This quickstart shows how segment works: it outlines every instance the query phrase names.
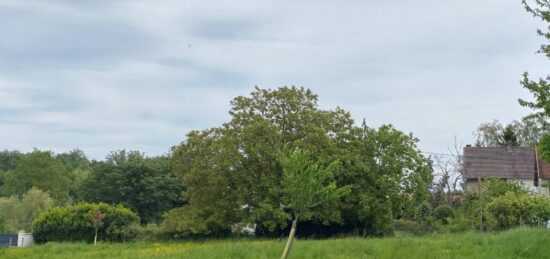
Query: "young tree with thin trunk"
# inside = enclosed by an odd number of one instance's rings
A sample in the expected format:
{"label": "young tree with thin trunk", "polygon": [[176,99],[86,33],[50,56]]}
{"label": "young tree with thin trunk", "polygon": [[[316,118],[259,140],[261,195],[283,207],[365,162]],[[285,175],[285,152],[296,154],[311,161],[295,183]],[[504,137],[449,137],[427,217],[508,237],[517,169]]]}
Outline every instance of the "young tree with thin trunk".
{"label": "young tree with thin trunk", "polygon": [[339,164],[334,162],[325,167],[310,159],[310,153],[301,151],[295,151],[290,154],[285,156],[280,159],[283,167],[282,190],[284,206],[290,210],[293,218],[291,230],[284,250],[281,258],[284,259],[288,256],[296,233],[298,220],[306,220],[311,219],[320,207],[334,201],[347,194],[350,190],[349,186],[337,187],[333,177],[333,172]]}
{"label": "young tree with thin trunk", "polygon": [[95,233],[94,240],[94,245],[98,244],[97,243],[97,238],[99,229],[103,226],[104,223],[103,220],[105,216],[101,211],[97,210],[96,210],[92,212],[91,217],[92,224],[94,228]]}

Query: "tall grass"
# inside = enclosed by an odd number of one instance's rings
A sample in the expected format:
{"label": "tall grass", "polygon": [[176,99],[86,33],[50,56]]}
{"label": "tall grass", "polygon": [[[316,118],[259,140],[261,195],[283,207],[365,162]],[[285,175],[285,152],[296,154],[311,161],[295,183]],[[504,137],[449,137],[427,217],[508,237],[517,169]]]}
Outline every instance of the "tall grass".
{"label": "tall grass", "polygon": [[[442,258],[550,258],[550,231],[545,229],[530,229],[522,228],[494,234],[488,233],[438,234],[419,237],[408,236],[384,238],[352,238],[317,240],[297,240],[291,252],[291,258]],[[192,242],[146,243],[115,243],[111,244],[103,243],[96,246],[80,243],[52,243],[20,249],[15,248],[0,250],[0,258],[161,258],[278,258],[284,246],[284,240],[220,240],[218,241]]]}

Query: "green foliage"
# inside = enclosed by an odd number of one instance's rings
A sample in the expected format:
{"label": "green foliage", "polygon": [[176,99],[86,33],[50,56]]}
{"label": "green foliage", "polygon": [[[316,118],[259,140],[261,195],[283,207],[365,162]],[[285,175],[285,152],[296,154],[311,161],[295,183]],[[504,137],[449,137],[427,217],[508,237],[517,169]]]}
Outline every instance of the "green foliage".
{"label": "green foliage", "polygon": [[431,206],[428,202],[424,202],[417,206],[415,211],[414,218],[417,222],[424,223],[425,223],[431,220],[432,218],[432,210]]}
{"label": "green foliage", "polygon": [[53,206],[54,202],[52,198],[48,194],[33,187],[20,198],[13,196],[9,198],[0,198],[0,215],[4,220],[4,230],[12,232],[16,232],[20,230],[30,231],[33,220],[37,218],[43,211]]}
{"label": "green foliage", "polygon": [[540,154],[541,159],[545,160],[546,162],[550,162],[550,136],[549,134],[545,134],[541,139],[539,143],[538,150]]}
{"label": "green foliage", "polygon": [[135,233],[127,230],[135,224],[139,224],[139,217],[130,210],[121,205],[111,206],[104,203],[95,204],[89,203],[81,203],[75,205],[64,207],[57,207],[49,209],[40,215],[33,223],[33,234],[36,242],[41,243],[49,242],[72,241],[81,241],[92,242],[94,237],[94,227],[90,215],[94,212],[99,211],[104,217],[102,220],[103,224],[97,233],[100,240],[111,241],[124,241],[131,240],[135,237]]}
{"label": "green foliage", "polygon": [[352,194],[331,206],[332,214],[316,214],[316,221],[320,223],[332,221],[336,214],[342,215],[342,221],[365,233],[382,233],[397,216],[413,217],[414,209],[429,197],[429,186],[432,180],[431,169],[426,158],[421,155],[415,144],[419,141],[411,135],[399,131],[389,124],[376,129],[355,126],[350,114],[342,109],[326,110],[319,109],[316,96],[311,90],[294,87],[282,87],[272,90],[256,88],[249,96],[239,96],[232,101],[230,110],[231,120],[219,127],[189,133],[185,141],[172,149],[173,169],[186,187],[183,196],[186,203],[185,208],[169,214],[170,225],[177,225],[180,233],[212,233],[225,230],[227,225],[256,223],[258,227],[270,231],[288,226],[289,211],[281,207],[283,174],[283,167],[277,155],[290,149],[308,150],[311,159],[324,166],[329,165],[331,161],[340,161],[340,166],[334,168],[333,177],[336,186],[350,186]]}
{"label": "green foliage", "polygon": [[0,151],[0,171],[8,171],[16,169],[17,165],[21,159],[24,155],[20,152],[19,151],[15,151],[3,150],[4,151]]}
{"label": "green foliage", "polygon": [[208,210],[202,209],[198,209],[193,206],[183,206],[185,207],[176,208],[169,211],[164,214],[164,219],[161,226],[162,232],[168,236],[176,238],[201,237],[223,237],[231,235],[231,225],[227,224],[227,220],[221,214],[223,210],[212,209]]}
{"label": "green foliage", "polygon": [[[522,99],[518,99],[520,105],[531,109],[535,112],[527,117],[529,118],[537,118],[544,122],[544,126],[548,126],[547,120],[550,115],[550,85],[548,82],[549,78],[536,80],[530,80],[527,72],[525,72],[521,84],[526,89],[533,94],[534,100],[530,101]],[[541,19],[546,24],[550,23],[550,2],[546,1],[534,1],[535,7],[531,6],[524,0],[523,3],[527,11],[537,18]],[[539,52],[550,58],[550,45],[544,44],[540,47]],[[548,41],[550,38],[550,26],[548,26],[548,31],[537,30],[538,34]]]}
{"label": "green foliage", "polygon": [[65,153],[58,154],[54,157],[63,163],[63,164],[72,169],[86,169],[90,166],[90,162],[89,160],[84,153],[84,152],[78,149],[75,149]]}
{"label": "green foliage", "polygon": [[489,210],[494,216],[496,220],[496,229],[506,229],[517,226],[526,224],[535,225],[539,225],[543,222],[550,220],[550,198],[543,196],[539,196],[509,192],[504,195],[493,200],[488,206]]}
{"label": "green foliage", "polygon": [[446,226],[449,222],[449,218],[450,219],[454,218],[455,214],[454,209],[448,205],[443,204],[435,208],[433,212],[433,217],[442,224]]}
{"label": "green foliage", "polygon": [[513,126],[514,125],[508,124],[504,129],[501,140],[499,144],[499,146],[504,146],[508,147],[515,146],[519,146],[518,136],[517,135]]}
{"label": "green foliage", "polygon": [[496,178],[488,178],[483,180],[483,195],[485,200],[490,201],[494,199],[505,195],[505,194],[510,192],[519,195],[525,195],[529,193],[529,192],[524,186],[517,182],[501,180]]}
{"label": "green foliage", "polygon": [[43,151],[36,150],[23,156],[19,162],[15,170],[11,171],[4,175],[4,184],[1,191],[7,196],[15,195],[20,196],[33,187],[37,188],[48,193],[54,199],[57,204],[62,204],[69,201],[69,192],[70,182],[67,169],[60,161],[56,160],[52,153],[48,151]]}
{"label": "green foliage", "polygon": [[105,202],[111,204],[121,204],[131,209],[139,214],[143,224],[160,221],[162,213],[174,207],[179,201],[179,196],[182,190],[178,180],[170,173],[169,159],[164,157],[150,158],[146,158],[140,153],[136,151],[122,151],[113,152],[108,156],[105,162],[97,162],[92,166],[92,171],[88,177],[83,180],[79,192],[79,196],[82,200],[92,202]]}
{"label": "green foliage", "polygon": [[339,220],[339,213],[330,206],[326,206],[338,201],[343,196],[348,194],[350,190],[350,186],[338,187],[334,179],[333,172],[338,165],[338,162],[334,162],[325,167],[311,160],[309,152],[295,151],[290,154],[283,156],[280,159],[283,169],[283,174],[281,188],[283,204],[293,212],[294,218],[299,218],[302,220],[307,220],[313,217],[317,217],[326,222]]}
{"label": "green foliage", "polygon": [[349,212],[363,224],[363,230],[371,234],[379,235],[388,232],[394,218],[413,219],[418,206],[428,199],[430,194],[428,190],[433,178],[431,168],[426,158],[421,155],[416,145],[418,140],[410,134],[406,134],[397,130],[391,125],[384,125],[377,129],[366,128],[359,130],[353,143],[356,149],[344,161],[348,161],[349,165],[346,170],[351,174],[347,181],[351,184],[353,190],[349,202],[356,205]]}
{"label": "green foliage", "polygon": [[540,119],[527,117],[519,121],[515,120],[505,126],[497,120],[494,120],[490,122],[486,122],[479,125],[474,135],[476,139],[475,146],[482,147],[495,147],[518,146],[528,146],[535,147],[542,135],[549,131],[548,129]]}

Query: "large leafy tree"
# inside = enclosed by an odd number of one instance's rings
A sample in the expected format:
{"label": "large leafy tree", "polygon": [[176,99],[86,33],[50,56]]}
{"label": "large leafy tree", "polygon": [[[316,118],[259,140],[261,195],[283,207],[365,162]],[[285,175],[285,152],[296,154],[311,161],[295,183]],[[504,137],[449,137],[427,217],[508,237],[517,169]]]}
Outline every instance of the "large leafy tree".
{"label": "large leafy tree", "polygon": [[[337,186],[353,185],[358,192],[345,201],[333,206],[335,213],[345,212],[344,220],[361,229],[372,226],[367,221],[379,219],[376,215],[387,215],[389,210],[379,211],[376,206],[390,206],[394,218],[404,214],[407,205],[426,198],[431,176],[427,162],[419,153],[416,147],[416,139],[389,126],[367,132],[355,125],[349,113],[339,108],[332,110],[323,110],[318,107],[317,96],[308,89],[293,87],[282,87],[272,90],[256,88],[249,96],[239,96],[232,101],[230,110],[231,120],[220,127],[189,133],[186,140],[174,148],[172,153],[174,170],[187,188],[183,196],[188,205],[169,214],[167,222],[182,234],[206,234],[229,230],[230,226],[241,224],[256,223],[258,228],[270,231],[287,227],[292,217],[291,213],[281,206],[283,167],[276,157],[284,150],[308,150],[312,159],[325,166],[332,161],[341,161],[342,166],[333,171]],[[312,221],[327,224],[336,220],[334,215],[320,215]],[[358,206],[364,206],[362,212],[358,215]],[[388,220],[376,225],[390,224]],[[387,203],[389,196],[393,202]]]}
{"label": "large leafy tree", "polygon": [[97,202],[104,202],[112,204],[121,204],[131,209],[139,214],[143,223],[158,222],[163,212],[175,207],[178,203],[181,190],[181,186],[177,180],[172,174],[169,167],[169,159],[166,157],[146,158],[139,151],[128,151],[122,150],[113,152],[102,162],[97,162],[93,165],[91,174],[82,184],[80,194],[82,199],[86,201]]}
{"label": "large leafy tree", "polygon": [[428,160],[422,156],[416,145],[418,141],[412,134],[406,134],[397,130],[392,125],[385,125],[375,129],[365,127],[356,130],[355,139],[351,142],[352,147],[347,149],[348,154],[343,157],[346,183],[351,185],[353,194],[347,197],[347,206],[343,206],[346,221],[355,224],[355,228],[362,230],[363,234],[381,235],[388,231],[393,219],[400,218],[413,218],[414,210],[429,198],[429,187],[433,179],[432,171]]}
{"label": "large leafy tree", "polygon": [[172,210],[167,213],[163,222],[163,227],[166,232],[178,235],[224,235],[230,233],[232,223],[238,222],[238,216],[241,212],[236,191],[240,184],[237,179],[237,172],[243,167],[238,164],[242,157],[237,150],[235,139],[228,127],[216,128],[201,131],[193,131],[188,134],[185,142],[174,148],[172,153],[173,169],[183,182],[185,189],[183,196],[186,206]]}
{"label": "large leafy tree", "polygon": [[[277,153],[286,148],[302,148],[310,151],[314,158],[321,161],[330,161],[335,154],[336,143],[342,141],[343,135],[352,128],[353,122],[349,114],[343,110],[323,111],[318,108],[317,96],[309,90],[293,87],[283,87],[276,90],[266,90],[257,88],[248,96],[237,97],[231,103],[231,121],[218,128],[201,131],[191,132],[185,142],[174,148],[175,171],[181,176],[186,187],[184,197],[188,203],[187,210],[200,214],[192,217],[214,222],[209,226],[229,226],[234,223],[254,222],[263,227],[273,230],[277,227],[287,225],[290,215],[280,207],[280,188],[282,169],[277,159]],[[216,204],[215,208],[209,204]]]}
{"label": "large leafy tree", "polygon": [[59,205],[69,201],[69,190],[70,184],[69,173],[66,167],[54,157],[53,153],[49,151],[43,151],[36,150],[23,156],[20,160],[15,170],[7,172],[4,176],[4,184],[1,189],[4,195],[9,196],[14,195],[21,196],[33,187],[37,188],[48,193]]}

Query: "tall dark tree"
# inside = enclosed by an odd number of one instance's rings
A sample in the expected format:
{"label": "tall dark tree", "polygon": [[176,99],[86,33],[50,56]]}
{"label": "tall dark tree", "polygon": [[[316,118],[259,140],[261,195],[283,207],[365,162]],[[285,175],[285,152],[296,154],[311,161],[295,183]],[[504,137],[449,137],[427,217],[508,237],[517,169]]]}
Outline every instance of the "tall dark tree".
{"label": "tall dark tree", "polygon": [[500,146],[511,147],[515,146],[519,146],[518,138],[515,131],[513,126],[511,125],[507,125],[502,133],[502,135],[499,144]]}
{"label": "tall dark tree", "polygon": [[130,151],[123,150],[110,153],[105,162],[98,162],[94,164],[90,175],[82,184],[80,195],[83,200],[94,202],[104,202],[112,204],[121,204],[131,209],[140,215],[142,223],[158,222],[164,212],[172,208],[178,204],[179,200],[179,196],[182,190],[178,180],[172,174],[169,165],[169,158],[165,157],[146,158],[139,151]]}

